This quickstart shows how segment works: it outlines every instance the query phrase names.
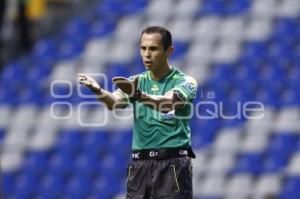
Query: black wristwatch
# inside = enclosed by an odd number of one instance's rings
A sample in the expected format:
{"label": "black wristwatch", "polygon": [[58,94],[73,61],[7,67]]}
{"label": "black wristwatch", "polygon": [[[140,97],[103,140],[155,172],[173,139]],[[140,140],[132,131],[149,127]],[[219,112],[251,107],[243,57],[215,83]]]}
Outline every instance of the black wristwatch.
{"label": "black wristwatch", "polygon": [[137,89],[133,98],[138,100],[139,99],[142,97],[142,91],[139,89]]}

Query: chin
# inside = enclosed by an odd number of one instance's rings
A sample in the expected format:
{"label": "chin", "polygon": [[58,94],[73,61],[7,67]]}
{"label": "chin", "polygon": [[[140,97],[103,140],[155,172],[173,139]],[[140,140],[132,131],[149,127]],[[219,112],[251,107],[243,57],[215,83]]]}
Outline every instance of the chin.
{"label": "chin", "polygon": [[158,68],[156,66],[152,65],[150,67],[145,65],[146,69],[150,71],[154,71]]}
{"label": "chin", "polygon": [[151,67],[145,66],[146,70],[150,71],[154,68]]}

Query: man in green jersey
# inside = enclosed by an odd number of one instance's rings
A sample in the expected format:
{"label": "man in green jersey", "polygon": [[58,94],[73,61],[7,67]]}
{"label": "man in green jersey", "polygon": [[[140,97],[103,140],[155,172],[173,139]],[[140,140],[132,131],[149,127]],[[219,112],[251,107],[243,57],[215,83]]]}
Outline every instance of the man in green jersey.
{"label": "man in green jersey", "polygon": [[119,89],[113,92],[102,89],[96,81],[91,77],[85,74],[78,74],[78,79],[80,83],[90,88],[109,109],[124,108],[132,103],[134,112],[133,140],[132,147],[132,162],[128,165],[127,188],[126,199],[192,199],[192,167],[191,158],[196,157],[191,149],[191,134],[189,124],[192,112],[192,108],[191,103],[196,96],[197,84],[195,80],[169,64],[168,58],[173,53],[172,38],[171,33],[165,28],[157,26],[152,26],[143,30],[140,40],[140,53],[144,64],[147,70],[140,74],[128,78],[122,77],[114,77],[112,80]]}

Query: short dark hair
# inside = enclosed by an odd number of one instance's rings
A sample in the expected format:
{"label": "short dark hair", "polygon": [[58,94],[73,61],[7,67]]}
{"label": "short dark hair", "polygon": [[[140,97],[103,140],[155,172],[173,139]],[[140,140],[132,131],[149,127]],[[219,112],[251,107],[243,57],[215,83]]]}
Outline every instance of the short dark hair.
{"label": "short dark hair", "polygon": [[172,35],[171,35],[170,31],[163,27],[159,26],[151,26],[146,28],[142,31],[140,39],[141,41],[141,38],[144,33],[149,34],[154,33],[158,33],[160,34],[162,38],[162,42],[164,49],[165,50],[166,50],[171,46],[173,45],[172,39]]}

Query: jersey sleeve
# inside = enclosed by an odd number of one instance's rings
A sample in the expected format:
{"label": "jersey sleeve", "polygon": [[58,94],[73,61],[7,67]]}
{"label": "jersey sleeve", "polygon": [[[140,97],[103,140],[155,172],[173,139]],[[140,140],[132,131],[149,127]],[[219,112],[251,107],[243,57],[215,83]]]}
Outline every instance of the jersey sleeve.
{"label": "jersey sleeve", "polygon": [[197,89],[198,85],[196,80],[192,77],[188,76],[186,76],[176,82],[174,88],[173,88],[170,90],[177,91],[178,91],[185,102],[188,102],[193,101],[194,98],[196,98]]}

